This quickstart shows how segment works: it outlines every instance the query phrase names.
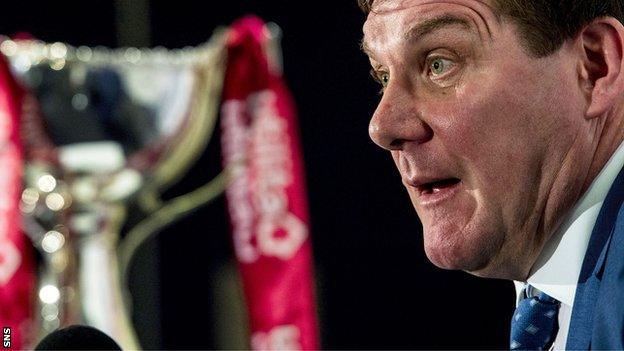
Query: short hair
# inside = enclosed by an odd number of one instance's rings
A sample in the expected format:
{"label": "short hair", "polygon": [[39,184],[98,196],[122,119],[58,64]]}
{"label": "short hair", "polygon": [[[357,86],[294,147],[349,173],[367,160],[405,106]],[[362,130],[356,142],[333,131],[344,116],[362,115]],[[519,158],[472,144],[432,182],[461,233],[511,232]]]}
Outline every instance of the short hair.
{"label": "short hair", "polygon": [[[572,38],[578,34],[582,28],[596,18],[605,17],[613,17],[622,22],[624,21],[623,11],[624,5],[624,0],[492,0],[492,4],[499,15],[507,16],[518,25],[520,38],[524,46],[530,54],[539,57],[547,56],[558,50],[566,40]],[[365,13],[369,13],[375,0],[358,0],[359,6]]]}

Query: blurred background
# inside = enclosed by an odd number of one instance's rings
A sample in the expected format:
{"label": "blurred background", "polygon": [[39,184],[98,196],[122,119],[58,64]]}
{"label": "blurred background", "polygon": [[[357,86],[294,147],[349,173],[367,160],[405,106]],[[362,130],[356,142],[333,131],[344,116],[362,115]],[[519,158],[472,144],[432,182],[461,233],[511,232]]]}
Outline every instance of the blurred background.
{"label": "blurred background", "polygon": [[[138,0],[44,1],[23,0],[18,2],[6,2],[0,14],[0,33],[10,35],[25,31],[46,42],[62,41],[77,46],[163,46],[171,49],[197,45],[208,40],[215,28],[231,24],[237,18],[251,13],[278,24],[283,30],[282,47],[285,78],[297,103],[305,162],[311,220],[322,344],[325,349],[505,349],[508,341],[508,326],[514,303],[513,287],[510,282],[480,279],[464,273],[439,270],[426,260],[422,248],[421,227],[389,155],[370,141],[367,132],[368,120],[379,98],[376,84],[370,79],[367,58],[360,52],[361,26],[365,18],[354,0],[299,2],[283,0],[175,1]],[[244,341],[237,341],[236,326],[246,322],[240,311],[241,290],[236,275],[224,198],[217,201],[163,231],[143,247],[132,268],[133,318],[143,347],[165,349],[209,349],[227,347],[244,347]],[[189,192],[213,178],[220,170],[220,152],[216,136],[187,176],[164,194],[165,199]]]}

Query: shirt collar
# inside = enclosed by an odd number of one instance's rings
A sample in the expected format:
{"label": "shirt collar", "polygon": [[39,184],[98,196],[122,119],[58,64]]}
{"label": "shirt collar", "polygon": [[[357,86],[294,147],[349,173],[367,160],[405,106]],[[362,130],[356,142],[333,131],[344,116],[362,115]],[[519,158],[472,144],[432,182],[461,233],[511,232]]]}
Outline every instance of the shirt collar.
{"label": "shirt collar", "polygon": [[[565,218],[562,224],[545,246],[531,270],[527,283],[569,306],[573,306],[577,283],[589,240],[601,207],[611,186],[624,164],[624,143],[623,141],[585,193]],[[516,290],[519,296],[524,286],[523,282],[515,282]]]}

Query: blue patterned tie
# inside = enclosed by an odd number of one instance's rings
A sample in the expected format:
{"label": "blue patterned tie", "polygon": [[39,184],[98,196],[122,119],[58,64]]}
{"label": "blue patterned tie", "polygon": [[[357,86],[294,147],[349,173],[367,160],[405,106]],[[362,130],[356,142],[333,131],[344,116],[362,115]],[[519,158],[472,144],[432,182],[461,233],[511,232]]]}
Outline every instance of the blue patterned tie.
{"label": "blue patterned tie", "polygon": [[560,302],[544,293],[540,291],[539,296],[527,297],[527,288],[525,288],[524,295],[525,296],[519,304],[512,318],[510,344],[510,350],[546,350],[554,340],[558,327],[557,319]]}

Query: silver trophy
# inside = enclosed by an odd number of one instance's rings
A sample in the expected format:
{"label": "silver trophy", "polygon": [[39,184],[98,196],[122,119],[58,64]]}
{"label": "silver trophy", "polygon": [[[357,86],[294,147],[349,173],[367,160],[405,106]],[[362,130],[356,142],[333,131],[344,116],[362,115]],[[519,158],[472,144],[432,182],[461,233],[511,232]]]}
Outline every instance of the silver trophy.
{"label": "silver trophy", "polygon": [[[27,91],[23,102],[22,131],[26,160],[21,206],[26,231],[41,254],[38,288],[38,304],[36,312],[38,339],[59,327],[74,324],[91,325],[109,334],[125,349],[140,348],[129,314],[125,284],[129,263],[137,247],[156,231],[187,212],[209,201],[224,190],[226,171],[198,190],[164,204],[158,196],[185,173],[204,149],[212,134],[217,116],[225,62],[225,31],[218,31],[210,41],[198,47],[177,50],[128,48],[118,49],[75,47],[61,43],[45,43],[33,40],[17,41],[3,38],[0,49],[9,60],[12,71]],[[121,238],[120,230],[127,216],[127,205],[132,198],[149,215]]]}

